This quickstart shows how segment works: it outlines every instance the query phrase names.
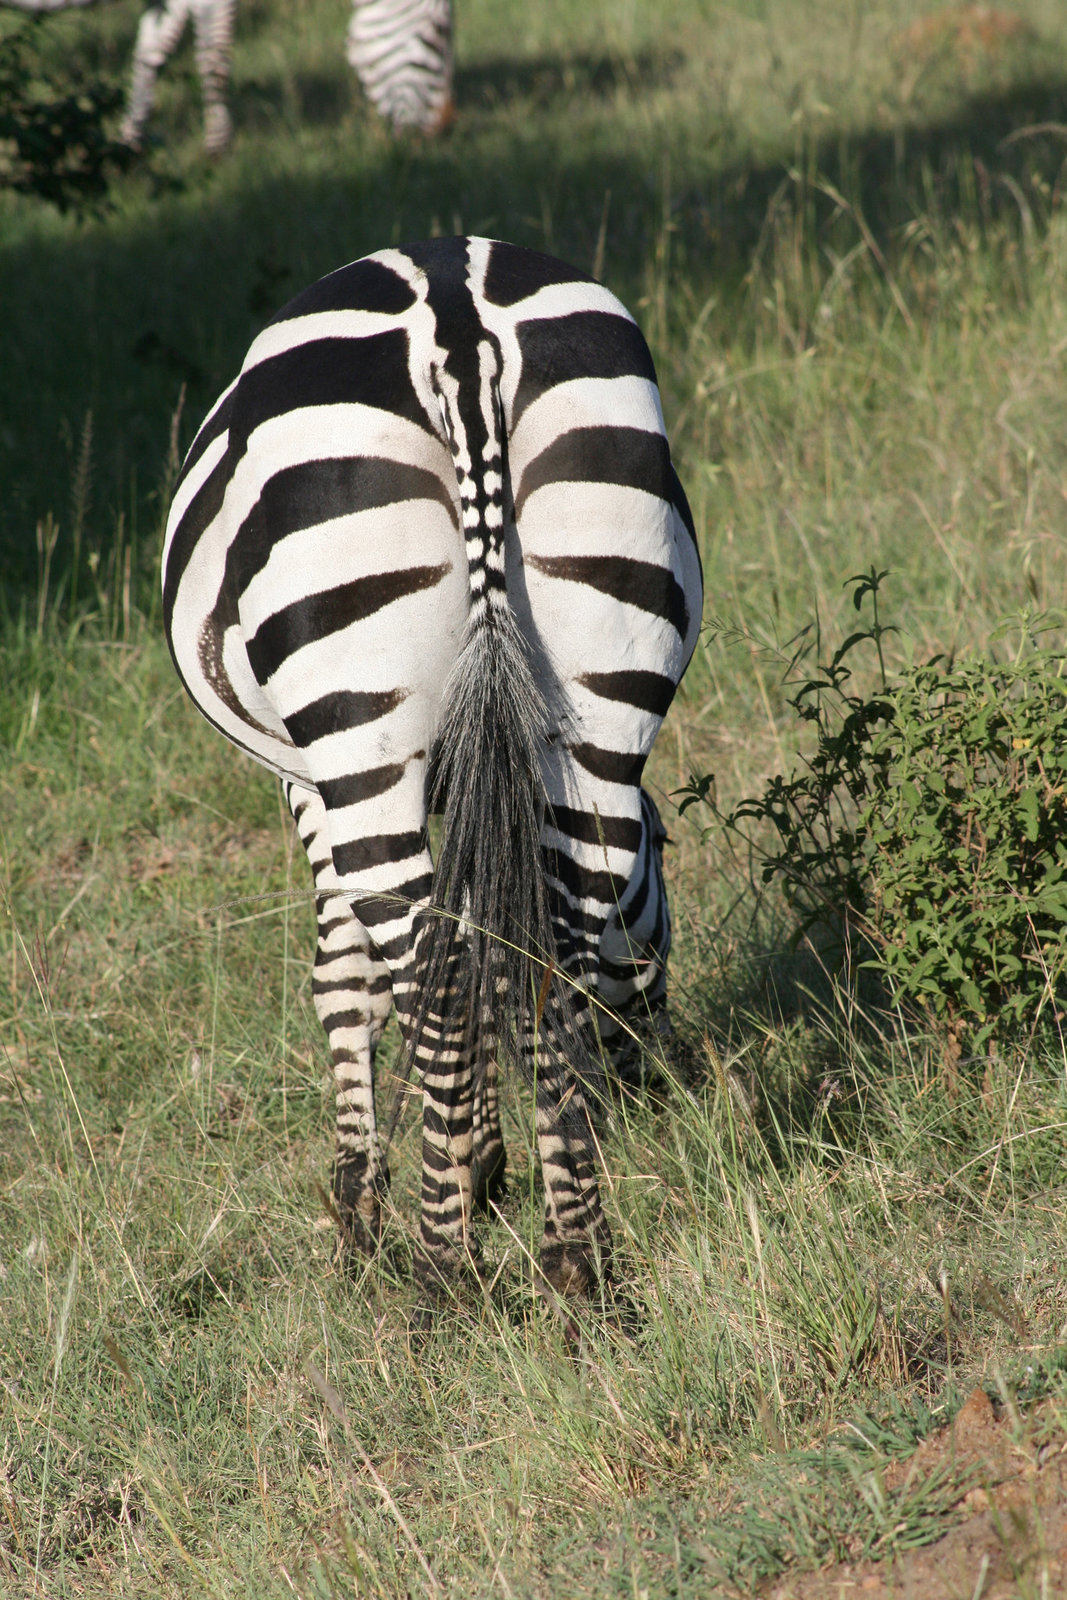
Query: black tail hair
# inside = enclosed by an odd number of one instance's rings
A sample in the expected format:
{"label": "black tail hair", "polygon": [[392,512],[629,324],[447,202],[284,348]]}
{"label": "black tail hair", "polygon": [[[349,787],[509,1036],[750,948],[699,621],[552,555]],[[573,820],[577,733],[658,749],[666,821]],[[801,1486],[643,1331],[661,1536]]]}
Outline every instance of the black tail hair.
{"label": "black tail hair", "polygon": [[[467,1048],[483,1038],[482,1018],[491,1018],[491,1032],[504,1056],[526,1062],[521,1042],[536,1031],[541,1049],[566,1058],[583,1083],[594,1075],[593,1059],[568,982],[561,973],[542,860],[541,831],[547,803],[539,759],[550,722],[545,701],[534,681],[522,635],[511,612],[503,606],[491,606],[472,627],[450,682],[444,719],[436,743],[431,808],[443,811],[441,842],[434,873],[431,908],[419,942],[418,1036],[446,982],[450,982],[452,1005],[465,1011]],[[475,1072],[485,1070],[484,1049],[479,1049]]]}
{"label": "black tail hair", "polygon": [[[472,606],[465,643],[446,688],[444,716],[432,751],[430,810],[442,812],[443,822],[428,911],[419,938],[417,971],[419,990],[411,1052],[447,989],[453,1025],[464,1011],[466,1048],[477,1046],[476,1074],[486,1067],[483,1020],[489,1017],[492,1036],[504,1057],[527,1063],[524,1041],[536,1036],[541,1055],[564,1060],[582,1083],[593,1087],[601,1072],[577,995],[562,971],[545,880],[540,834],[548,805],[540,762],[553,718],[532,671],[527,644],[510,607],[503,582],[505,517],[497,527],[482,529],[495,581],[486,584],[486,570],[472,577]],[[499,436],[489,442],[506,475],[506,437],[498,393],[494,408]]]}

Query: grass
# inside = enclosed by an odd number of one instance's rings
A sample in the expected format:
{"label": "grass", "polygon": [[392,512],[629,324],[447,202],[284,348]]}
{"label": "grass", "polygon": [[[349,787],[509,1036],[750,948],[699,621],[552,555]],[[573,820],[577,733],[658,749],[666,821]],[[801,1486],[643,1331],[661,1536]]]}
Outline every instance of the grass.
{"label": "grass", "polygon": [[[674,1090],[662,1101],[621,1108],[604,1136],[608,1199],[626,1286],[644,1317],[639,1339],[591,1338],[574,1361],[533,1294],[528,1256],[540,1230],[526,1105],[507,1102],[513,1193],[486,1241],[500,1276],[480,1315],[447,1321],[420,1352],[406,1342],[417,1129],[402,1117],[394,1154],[396,1255],[350,1283],[334,1268],[332,1228],[318,1197],[331,1154],[329,1065],[309,996],[313,918],[306,871],[273,786],[195,717],[160,641],[154,567],[174,461],[264,317],[314,275],[383,243],[459,227],[498,233],[597,267],[638,313],[655,351],[673,445],[703,539],[710,628],[655,753],[650,778],[665,797],[695,771],[714,771],[724,808],[795,758],[799,735],[785,715],[781,651],[814,618],[833,637],[847,628],[847,576],[887,566],[896,658],[981,647],[998,617],[1023,606],[1058,607],[1065,592],[1067,229],[1059,201],[1067,26],[1052,3],[1019,4],[1020,26],[971,37],[963,11],[907,3],[679,5],[669,39],[653,5],[460,8],[459,126],[443,147],[394,146],[355,104],[340,51],[345,7],[316,0],[286,14],[265,0],[244,14],[233,94],[240,133],[232,158],[208,170],[197,152],[199,108],[189,59],[165,76],[151,164],[121,181],[110,214],[78,222],[1,197],[0,547],[3,551],[0,1016],[0,1591],[21,1595],[655,1595],[751,1593],[764,1579],[931,1540],[957,1514],[966,1474],[948,1465],[899,1483],[889,1470],[981,1380],[1025,1413],[1040,1390],[1048,1437],[1064,1436],[1062,1220],[1067,1074],[1056,1034],[949,1082],[935,1041],[890,1031],[854,1008],[804,1002],[818,975],[791,952],[781,909],[754,906],[746,866],[684,818],[672,820]],[[125,7],[50,21],[47,46],[121,72],[137,13]]]}

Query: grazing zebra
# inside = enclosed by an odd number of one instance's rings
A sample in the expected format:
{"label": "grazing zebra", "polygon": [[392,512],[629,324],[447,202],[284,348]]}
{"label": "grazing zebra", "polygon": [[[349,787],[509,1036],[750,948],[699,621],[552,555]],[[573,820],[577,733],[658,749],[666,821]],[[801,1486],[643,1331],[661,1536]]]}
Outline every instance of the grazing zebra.
{"label": "grazing zebra", "polygon": [[347,56],[369,100],[379,115],[397,129],[411,129],[432,135],[444,131],[453,120],[452,81],[452,0],[355,0],[347,34]]}
{"label": "grazing zebra", "polygon": [[[640,781],[644,763],[696,642],[702,580],[692,521],[667,445],[651,355],[623,305],[591,278],[542,254],[482,239],[455,238],[384,250],[339,270],[297,296],[260,335],[193,442],[174,495],[163,558],[164,621],[178,673],[202,713],[235,744],[279,774],[316,879],[318,928],[313,1000],[331,1043],[338,1099],[334,1196],[350,1245],[369,1251],[378,1243],[387,1173],[377,1133],[372,1060],[392,1002],[423,1097],[422,1207],[415,1270],[427,1307],[462,1267],[479,1261],[470,1215],[499,1189],[505,1163],[495,1096],[498,1057],[515,1058],[536,1090],[536,1125],[547,1206],[540,1264],[546,1286],[567,1297],[591,1294],[611,1245],[598,1191],[589,1110],[602,1088],[596,1034],[619,1054],[623,1027],[590,997],[640,1013],[663,1003],[669,927],[661,868],[662,824]],[[444,813],[437,863],[430,858],[427,818]]]}
{"label": "grazing zebra", "polygon": [[[396,129],[414,129],[430,134],[442,131],[452,121],[452,0],[354,0],[347,41],[347,57],[374,109]],[[233,128],[225,99],[231,64],[235,0],[157,0],[141,16],[135,45],[130,88],[121,133],[124,143],[140,148],[154,101],[158,74],[177,46],[191,16],[194,29],[196,58],[204,106],[204,148],[208,154],[217,155],[228,145]],[[0,4],[40,14],[95,4],[98,0],[0,0]]]}

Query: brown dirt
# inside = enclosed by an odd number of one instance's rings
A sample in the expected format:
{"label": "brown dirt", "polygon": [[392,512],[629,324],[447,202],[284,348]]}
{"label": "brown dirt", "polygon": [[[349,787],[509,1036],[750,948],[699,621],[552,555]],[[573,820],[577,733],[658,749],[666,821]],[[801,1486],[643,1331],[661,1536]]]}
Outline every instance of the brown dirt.
{"label": "brown dirt", "polygon": [[956,1508],[963,1519],[937,1542],[881,1562],[862,1561],[774,1580],[762,1590],[764,1600],[955,1600],[1016,1600],[1017,1596],[1067,1597],[1067,1437],[1049,1407],[1035,1406],[1023,1422],[994,1407],[983,1389],[975,1389],[951,1425],[924,1441],[907,1461],[893,1463],[885,1472],[886,1486],[894,1489],[916,1475],[927,1475],[942,1463],[970,1469],[973,1485]]}
{"label": "brown dirt", "polygon": [[1032,31],[1023,19],[1010,12],[983,5],[971,4],[945,8],[916,20],[899,34],[899,44],[905,52],[928,55],[947,50],[971,63],[976,55],[997,56],[1007,41],[1026,36]]}

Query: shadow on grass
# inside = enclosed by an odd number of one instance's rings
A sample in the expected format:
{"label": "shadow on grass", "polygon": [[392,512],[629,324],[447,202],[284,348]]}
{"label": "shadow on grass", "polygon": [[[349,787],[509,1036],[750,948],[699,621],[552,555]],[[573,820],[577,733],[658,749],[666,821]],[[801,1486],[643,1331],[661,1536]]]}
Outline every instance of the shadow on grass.
{"label": "shadow on grass", "polygon": [[709,929],[695,961],[691,953],[686,967],[701,974],[697,986],[686,987],[682,978],[672,985],[671,1010],[676,1030],[667,1056],[673,1073],[688,1090],[726,1089],[740,1119],[758,1131],[760,1146],[777,1166],[788,1165],[792,1149],[821,1150],[821,1159],[834,1166],[854,1151],[869,1110],[908,1056],[909,1045],[920,1055],[930,1046],[929,1027],[899,1011],[878,973],[865,965],[872,952],[856,934],[847,949],[840,928],[827,926],[801,939],[794,914],[751,879],[744,892],[745,926]]}
{"label": "shadow on grass", "polygon": [[578,54],[562,58],[493,59],[457,68],[454,91],[459,116],[466,110],[488,110],[520,104],[526,109],[546,110],[557,108],[557,103],[581,97],[596,100],[609,100],[622,90],[634,94],[671,87],[686,62],[682,52],[639,52],[631,56],[605,51],[602,55]]}
{"label": "shadow on grass", "polygon": [[[933,125],[825,135],[768,164],[722,161],[729,135],[711,113],[679,118],[671,130],[669,193],[660,154],[627,119],[576,121],[562,114],[568,96],[586,113],[624,89],[633,96],[670,83],[680,63],[670,54],[624,62],[590,56],[466,68],[459,77],[460,100],[476,110],[448,140],[430,146],[361,136],[330,171],[284,171],[248,139],[221,168],[204,167],[172,188],[133,177],[127,211],[86,228],[29,227],[2,252],[6,310],[0,340],[0,482],[0,551],[8,610],[33,596],[41,571],[33,528],[50,511],[60,524],[49,581],[62,587],[80,543],[82,561],[104,559],[121,517],[137,592],[152,586],[165,507],[164,470],[172,438],[183,451],[204,412],[237,369],[251,339],[276,306],[313,278],[384,244],[460,227],[547,249],[588,269],[601,259],[606,279],[637,311],[653,287],[676,325],[714,291],[727,331],[754,262],[773,277],[777,251],[804,254],[813,282],[831,271],[830,259],[867,238],[873,279],[891,269],[906,225],[922,218],[933,228],[1004,226],[1033,241],[1059,202],[1067,117],[1067,81],[1054,76],[971,99],[954,118]],[[316,126],[336,120],[347,89],[341,73],[306,82],[300,92],[304,116]],[[664,233],[669,217],[671,276],[654,284]],[[91,416],[91,471],[76,470]]]}
{"label": "shadow on grass", "polygon": [[245,77],[235,83],[231,96],[231,108],[236,126],[246,131],[265,131],[277,124],[280,117],[294,109],[302,125],[312,128],[336,127],[351,110],[355,96],[354,81],[339,52],[336,71],[303,71],[296,74],[289,85],[278,77]]}
{"label": "shadow on grass", "polygon": [[[458,118],[520,108],[526,113],[557,112],[576,101],[608,101],[621,92],[634,95],[670,87],[686,61],[679,52],[661,54],[645,51],[632,56],[610,54],[517,59],[493,59],[457,67],[453,86]],[[278,75],[246,77],[236,83],[231,96],[236,124],[243,128],[267,128],[296,104],[301,124],[312,127],[336,126],[362,100],[356,78],[346,66],[339,42],[336,70],[297,72],[289,84]]]}

